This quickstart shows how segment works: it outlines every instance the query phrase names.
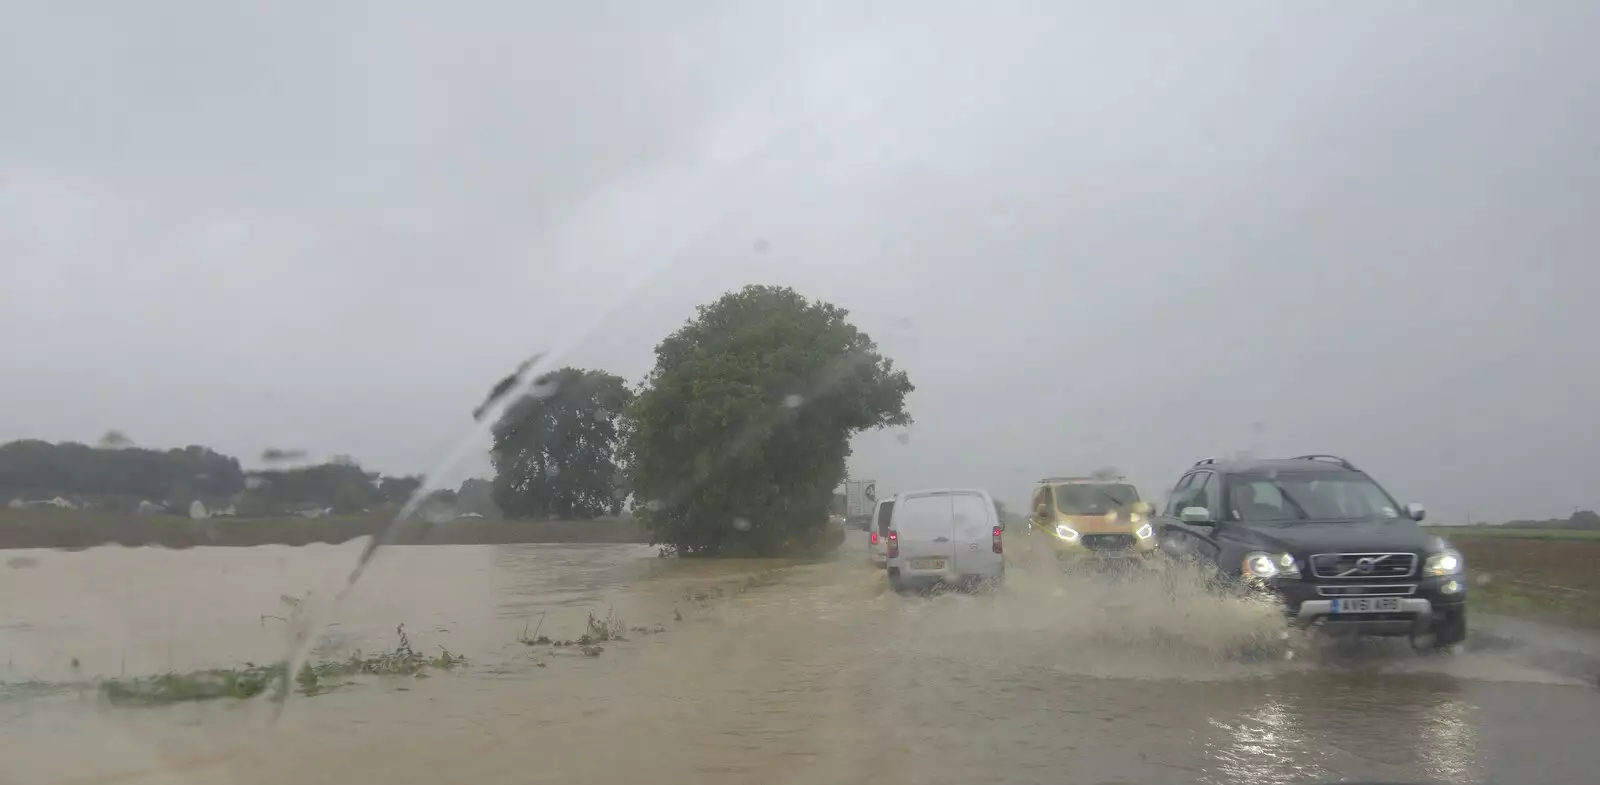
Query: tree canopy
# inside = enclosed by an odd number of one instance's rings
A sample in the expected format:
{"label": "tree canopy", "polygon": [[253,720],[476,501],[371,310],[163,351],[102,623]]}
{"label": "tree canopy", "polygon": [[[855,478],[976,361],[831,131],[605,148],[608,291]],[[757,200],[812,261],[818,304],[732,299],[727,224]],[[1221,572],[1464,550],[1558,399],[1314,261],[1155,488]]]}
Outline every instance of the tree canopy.
{"label": "tree canopy", "polygon": [[[350,514],[382,504],[402,504],[422,485],[421,476],[385,476],[363,469],[352,456],[340,455],[323,464],[246,471],[237,459],[200,445],[163,450],[134,447],[124,438],[111,438],[112,431],[96,447],[73,442],[55,443],[25,439],[0,445],[0,504],[15,499],[38,502],[59,496],[109,509],[134,509],[143,501],[166,503],[174,510],[186,510],[192,500],[214,507],[236,504],[243,515],[275,515],[308,504]],[[267,450],[276,457],[303,453],[299,451]]]}
{"label": "tree canopy", "polygon": [[108,446],[96,447],[74,442],[54,443],[36,440],[20,440],[0,445],[0,495],[5,498],[46,499],[58,496],[124,497],[131,499],[176,500],[185,504],[197,498],[209,502],[230,497],[245,489],[245,473],[236,459],[199,445],[163,450],[130,447],[125,437],[104,439]]}
{"label": "tree canopy", "polygon": [[[492,500],[506,516],[516,518],[554,517],[583,519],[620,512],[625,496],[618,491],[617,452],[622,430],[621,419],[633,395],[621,377],[602,371],[565,367],[537,378],[534,390],[511,403],[493,427],[494,445],[491,456],[496,472]],[[516,376],[501,381],[490,394],[490,403],[509,393]],[[473,413],[480,418],[488,403]]]}
{"label": "tree canopy", "polygon": [[903,371],[897,371],[869,337],[847,321],[847,312],[826,302],[809,300],[788,287],[748,286],[698,308],[697,316],[656,346],[656,362],[644,389],[629,408],[629,430],[623,455],[637,515],[658,542],[674,546],[681,555],[778,554],[813,548],[826,536],[830,503],[845,475],[851,436],[864,430],[910,423],[903,401],[914,388]]}

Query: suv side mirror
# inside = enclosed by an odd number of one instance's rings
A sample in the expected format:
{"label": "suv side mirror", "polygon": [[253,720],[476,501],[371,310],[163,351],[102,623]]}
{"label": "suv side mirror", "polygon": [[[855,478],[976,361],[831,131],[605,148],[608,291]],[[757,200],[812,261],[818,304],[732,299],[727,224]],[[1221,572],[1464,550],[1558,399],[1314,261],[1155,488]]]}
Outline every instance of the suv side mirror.
{"label": "suv side mirror", "polygon": [[1042,519],[1046,518],[1046,509],[1045,505],[1041,504],[1034,509],[1034,516],[1037,518]]}
{"label": "suv side mirror", "polygon": [[1208,507],[1190,506],[1182,509],[1180,515],[1181,520],[1188,523],[1212,523],[1212,517]]}
{"label": "suv side mirror", "polygon": [[1412,502],[1406,505],[1406,513],[1408,517],[1415,521],[1421,522],[1426,518],[1426,511],[1423,504],[1416,502]]}

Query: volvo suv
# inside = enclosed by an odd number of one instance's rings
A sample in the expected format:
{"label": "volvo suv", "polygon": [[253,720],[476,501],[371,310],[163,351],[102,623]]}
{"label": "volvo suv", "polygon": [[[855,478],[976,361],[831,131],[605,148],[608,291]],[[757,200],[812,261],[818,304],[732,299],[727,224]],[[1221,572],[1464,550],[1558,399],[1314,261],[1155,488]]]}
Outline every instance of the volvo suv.
{"label": "volvo suv", "polygon": [[1402,508],[1377,482],[1342,457],[1307,455],[1288,459],[1224,461],[1210,458],[1195,463],[1176,484],[1156,524],[1160,550],[1174,557],[1213,565],[1230,584],[1277,595],[1294,622],[1360,635],[1408,636],[1419,651],[1455,646],[1466,638],[1467,581],[1462,556],[1447,541],[1420,528],[1426,510],[1416,502]]}

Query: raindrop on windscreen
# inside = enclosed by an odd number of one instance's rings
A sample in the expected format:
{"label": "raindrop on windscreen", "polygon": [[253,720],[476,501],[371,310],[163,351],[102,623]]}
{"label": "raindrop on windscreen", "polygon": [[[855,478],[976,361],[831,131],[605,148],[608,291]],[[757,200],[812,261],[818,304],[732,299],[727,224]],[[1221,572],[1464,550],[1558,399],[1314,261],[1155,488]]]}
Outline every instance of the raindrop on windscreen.
{"label": "raindrop on windscreen", "polygon": [[897,442],[902,445],[908,445],[910,441],[910,434],[907,432],[903,432],[896,435]]}
{"label": "raindrop on windscreen", "polygon": [[802,395],[794,394],[790,394],[784,399],[785,406],[792,409],[801,407],[803,401]]}
{"label": "raindrop on windscreen", "polygon": [[733,528],[742,532],[751,530],[751,522],[742,517],[737,517],[732,521]]}
{"label": "raindrop on windscreen", "polygon": [[551,464],[547,469],[546,475],[550,477],[555,477],[560,475],[561,471],[559,465]]}
{"label": "raindrop on windscreen", "polygon": [[659,512],[663,507],[662,503],[658,500],[653,499],[647,502],[646,507],[650,512]]}

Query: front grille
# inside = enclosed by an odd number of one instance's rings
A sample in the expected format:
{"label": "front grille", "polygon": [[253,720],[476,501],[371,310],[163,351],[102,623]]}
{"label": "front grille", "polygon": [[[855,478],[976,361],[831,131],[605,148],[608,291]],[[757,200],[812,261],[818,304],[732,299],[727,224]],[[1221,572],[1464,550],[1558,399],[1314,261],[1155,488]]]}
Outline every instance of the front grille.
{"label": "front grille", "polygon": [[1081,541],[1084,547],[1091,550],[1125,550],[1134,547],[1135,537],[1129,534],[1087,534],[1081,536]]}
{"label": "front grille", "polygon": [[1381,553],[1368,553],[1315,554],[1310,559],[1313,575],[1319,578],[1340,579],[1403,578],[1412,576],[1416,569],[1417,555],[1408,553]]}
{"label": "front grille", "polygon": [[1319,596],[1330,597],[1357,596],[1405,596],[1414,594],[1417,588],[1415,584],[1397,584],[1393,585],[1349,585],[1317,586]]}

